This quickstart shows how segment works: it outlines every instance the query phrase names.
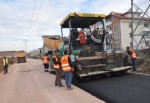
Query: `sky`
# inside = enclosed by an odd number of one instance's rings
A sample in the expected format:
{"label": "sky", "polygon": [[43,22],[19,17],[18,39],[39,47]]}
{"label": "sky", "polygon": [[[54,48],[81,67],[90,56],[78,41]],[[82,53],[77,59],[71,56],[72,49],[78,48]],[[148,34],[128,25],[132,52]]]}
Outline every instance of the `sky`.
{"label": "sky", "polygon": [[[26,50],[26,46],[27,47],[27,51],[29,51],[42,47],[43,45],[42,35],[61,35],[60,27],[60,23],[63,19],[66,16],[71,12],[76,12],[97,13],[103,13],[107,15],[108,14],[113,11],[122,13],[128,11],[130,8],[131,0],[0,0],[0,51],[24,50]],[[134,4],[135,3],[143,9],[143,12],[146,8],[149,2],[149,0],[134,0]],[[63,35],[67,35],[69,34],[65,34]]]}

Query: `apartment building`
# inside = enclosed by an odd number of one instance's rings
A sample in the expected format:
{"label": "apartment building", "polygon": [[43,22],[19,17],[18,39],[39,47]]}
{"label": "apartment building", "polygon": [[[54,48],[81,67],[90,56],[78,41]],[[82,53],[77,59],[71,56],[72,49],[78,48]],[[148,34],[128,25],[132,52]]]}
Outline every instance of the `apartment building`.
{"label": "apartment building", "polygon": [[[106,30],[110,33],[106,36],[110,38],[111,38],[111,42],[112,48],[115,48],[117,50],[125,50],[127,46],[130,46],[131,40],[130,34],[131,32],[131,11],[128,11],[124,13],[111,12],[108,16],[107,14],[105,21],[106,25]],[[139,46],[139,49],[141,49],[145,48],[150,45],[150,18],[146,18],[144,17],[140,24],[137,28],[134,34],[134,40],[133,45],[135,50],[136,48],[139,43],[141,39],[142,35],[146,35],[143,37],[146,39],[143,39]],[[142,15],[143,14],[139,12],[135,12],[133,13],[134,17],[133,27],[135,28],[137,25]],[[97,22],[95,25],[91,26],[91,29],[102,28],[102,26],[100,22]]]}

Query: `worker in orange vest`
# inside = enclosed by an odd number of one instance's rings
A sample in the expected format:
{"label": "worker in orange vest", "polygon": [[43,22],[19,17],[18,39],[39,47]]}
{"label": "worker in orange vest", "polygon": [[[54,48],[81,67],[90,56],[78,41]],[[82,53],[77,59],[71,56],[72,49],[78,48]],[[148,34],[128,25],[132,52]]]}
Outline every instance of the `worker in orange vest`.
{"label": "worker in orange vest", "polygon": [[48,53],[45,53],[44,57],[43,58],[43,63],[45,71],[46,72],[48,72],[49,64],[49,60]]}
{"label": "worker in orange vest", "polygon": [[55,86],[64,87],[61,82],[62,74],[62,69],[59,55],[59,51],[57,49],[55,52],[55,55],[54,55],[52,60],[54,65],[54,67],[56,74],[55,82]]}
{"label": "worker in orange vest", "polygon": [[61,59],[62,68],[64,72],[65,76],[65,80],[66,86],[68,90],[72,90],[74,88],[71,87],[72,77],[72,65],[70,57],[67,53],[67,50],[65,50],[64,53],[64,55]]}
{"label": "worker in orange vest", "polygon": [[126,49],[128,54],[130,55],[133,68],[133,71],[136,71],[136,59],[137,57],[134,50],[129,47],[126,48],[128,49]]}

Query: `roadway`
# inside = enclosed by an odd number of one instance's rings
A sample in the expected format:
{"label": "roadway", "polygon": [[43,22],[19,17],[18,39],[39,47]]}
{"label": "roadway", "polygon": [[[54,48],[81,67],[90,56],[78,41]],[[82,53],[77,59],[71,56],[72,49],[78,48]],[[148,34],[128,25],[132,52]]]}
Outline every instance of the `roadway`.
{"label": "roadway", "polygon": [[[44,72],[43,67],[41,60],[37,60],[29,59],[28,58],[27,63],[23,63],[15,64],[9,67],[9,69],[8,74],[4,75],[3,73],[0,73],[0,103],[94,103],[104,103],[104,102],[88,93],[82,90],[75,86],[72,87],[75,89],[71,90],[68,90],[64,87],[55,87],[54,85],[55,75],[54,75],[47,73]],[[64,85],[64,80],[63,83]]]}
{"label": "roadway", "polygon": [[92,79],[84,82],[78,83],[75,85],[90,93],[105,101],[107,102],[105,103],[150,103],[150,76],[141,75],[139,74],[134,74],[130,73],[128,74],[120,75],[108,77],[102,77],[98,79]]}
{"label": "roadway", "polygon": [[[25,63],[15,64],[9,67],[9,73],[5,75],[2,74],[4,73],[0,73],[0,103],[105,103],[102,100],[106,101],[106,103],[150,103],[150,76],[146,76],[138,74],[134,74],[130,73],[129,74],[113,76],[109,77],[102,77],[95,79],[93,79],[79,83],[75,84],[77,86],[73,86],[74,90],[68,91],[65,87],[61,88],[55,87],[54,84],[55,75],[50,74],[43,71],[43,66],[41,60],[38,60],[28,59],[27,63]],[[64,85],[64,80],[63,83]]]}

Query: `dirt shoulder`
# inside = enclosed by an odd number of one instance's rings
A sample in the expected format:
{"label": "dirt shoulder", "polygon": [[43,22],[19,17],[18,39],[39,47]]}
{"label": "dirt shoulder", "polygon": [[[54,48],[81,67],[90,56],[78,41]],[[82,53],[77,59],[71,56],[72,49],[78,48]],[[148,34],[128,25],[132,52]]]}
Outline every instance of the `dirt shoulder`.
{"label": "dirt shoulder", "polygon": [[136,62],[137,66],[137,72],[141,73],[148,74],[150,75],[150,47],[149,49],[145,49],[140,51],[139,50],[137,54],[139,58],[138,58]]}

